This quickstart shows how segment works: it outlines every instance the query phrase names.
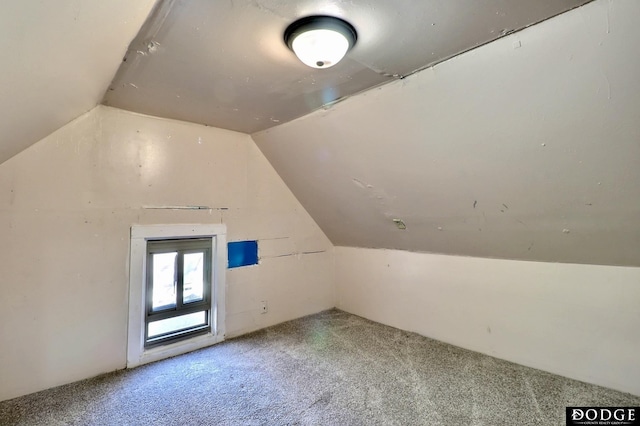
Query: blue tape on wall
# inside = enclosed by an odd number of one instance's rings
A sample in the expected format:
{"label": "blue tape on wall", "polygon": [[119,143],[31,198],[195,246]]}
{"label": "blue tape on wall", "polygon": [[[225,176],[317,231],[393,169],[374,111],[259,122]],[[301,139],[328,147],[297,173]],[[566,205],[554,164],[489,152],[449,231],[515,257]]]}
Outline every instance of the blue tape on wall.
{"label": "blue tape on wall", "polygon": [[237,242],[228,242],[228,268],[235,268],[245,266],[258,264],[258,245],[257,241],[241,241]]}

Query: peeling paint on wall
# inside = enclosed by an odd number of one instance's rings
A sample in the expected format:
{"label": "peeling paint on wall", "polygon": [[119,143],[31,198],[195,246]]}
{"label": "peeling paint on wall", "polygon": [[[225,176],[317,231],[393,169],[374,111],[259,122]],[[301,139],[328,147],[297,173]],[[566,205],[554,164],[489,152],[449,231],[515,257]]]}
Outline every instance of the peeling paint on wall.
{"label": "peeling paint on wall", "polygon": [[260,259],[273,259],[287,257],[297,257],[299,260],[302,256],[307,255],[318,254],[328,252],[325,250],[317,250],[313,251],[310,251],[294,252],[276,255],[266,256],[261,256]]}
{"label": "peeling paint on wall", "polygon": [[175,205],[168,205],[166,206],[143,206],[143,209],[158,210],[217,210],[224,211],[229,210],[227,207],[220,208],[205,206],[197,206],[199,205],[193,206],[187,205],[183,206]]}

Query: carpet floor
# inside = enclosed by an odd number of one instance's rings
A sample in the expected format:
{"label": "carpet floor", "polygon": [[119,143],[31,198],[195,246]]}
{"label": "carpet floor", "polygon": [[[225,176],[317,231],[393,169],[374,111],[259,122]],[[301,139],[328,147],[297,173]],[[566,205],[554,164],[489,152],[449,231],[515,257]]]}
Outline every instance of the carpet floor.
{"label": "carpet floor", "polygon": [[357,425],[488,425],[565,425],[565,406],[640,406],[640,397],[564,378],[483,355],[380,324],[337,310],[330,310],[253,333],[195,352],[129,370],[124,370],[6,401],[0,403],[0,425]]}

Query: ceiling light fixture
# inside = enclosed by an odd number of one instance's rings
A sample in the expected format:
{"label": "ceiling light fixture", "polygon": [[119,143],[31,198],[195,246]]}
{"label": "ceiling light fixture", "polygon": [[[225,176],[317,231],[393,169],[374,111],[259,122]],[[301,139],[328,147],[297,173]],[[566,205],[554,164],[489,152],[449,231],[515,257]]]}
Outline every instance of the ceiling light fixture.
{"label": "ceiling light fixture", "polygon": [[303,63],[311,67],[321,69],[330,67],[338,63],[355,44],[357,39],[357,34],[355,28],[347,22],[339,18],[327,16],[309,16],[298,20],[289,25],[284,34],[284,40],[287,45]]}

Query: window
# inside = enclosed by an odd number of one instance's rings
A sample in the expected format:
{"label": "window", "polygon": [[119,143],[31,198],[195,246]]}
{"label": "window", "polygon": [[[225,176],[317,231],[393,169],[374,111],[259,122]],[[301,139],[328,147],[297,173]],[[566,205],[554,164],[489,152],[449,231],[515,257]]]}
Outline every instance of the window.
{"label": "window", "polygon": [[149,241],[147,245],[147,272],[145,335],[145,348],[208,332],[210,328],[210,312],[211,238],[199,239]]}
{"label": "window", "polygon": [[225,287],[224,283],[227,258],[226,225],[136,225],[131,228],[131,240],[127,366],[132,367],[204,347],[224,340],[224,313]]}

